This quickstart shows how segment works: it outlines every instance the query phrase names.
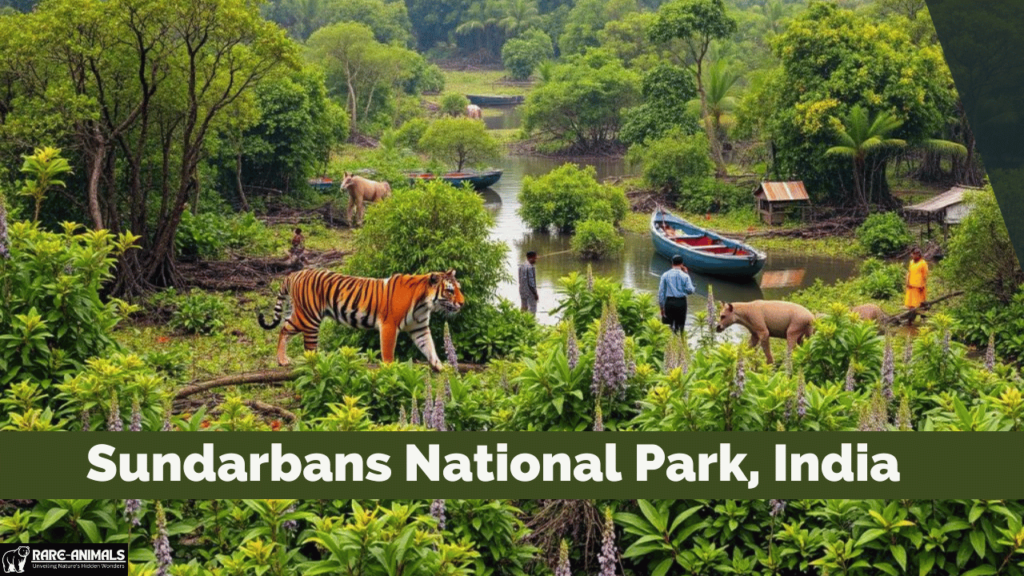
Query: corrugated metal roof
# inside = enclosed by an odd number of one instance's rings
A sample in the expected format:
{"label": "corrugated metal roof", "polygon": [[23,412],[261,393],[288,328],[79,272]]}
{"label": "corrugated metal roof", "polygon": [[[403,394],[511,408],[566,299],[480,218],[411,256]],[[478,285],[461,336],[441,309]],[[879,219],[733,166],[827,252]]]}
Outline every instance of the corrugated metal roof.
{"label": "corrugated metal roof", "polygon": [[760,186],[755,192],[755,196],[759,196],[763,195],[771,202],[808,201],[809,197],[802,181],[793,181],[791,182],[762,182]]}
{"label": "corrugated metal roof", "polygon": [[971,191],[976,191],[980,189],[964,186],[956,186],[945,192],[935,196],[925,201],[905,208],[906,211],[919,212],[927,212],[931,213],[940,212],[949,207],[963,202],[965,193]]}

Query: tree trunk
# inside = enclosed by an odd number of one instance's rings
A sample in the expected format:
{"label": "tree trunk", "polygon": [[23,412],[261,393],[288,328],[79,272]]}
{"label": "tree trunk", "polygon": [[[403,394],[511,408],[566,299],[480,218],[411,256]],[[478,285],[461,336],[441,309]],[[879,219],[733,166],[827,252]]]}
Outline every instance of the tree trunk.
{"label": "tree trunk", "polygon": [[242,156],[240,152],[236,156],[236,185],[240,200],[242,210],[248,212],[249,208],[242,181]]}
{"label": "tree trunk", "polygon": [[716,166],[716,176],[723,176],[727,173],[721,150],[715,131],[712,119],[709,113],[707,98],[702,75],[702,60],[697,58],[696,67],[696,73],[697,87],[700,99],[702,114],[704,122],[705,131],[707,135],[711,154]]}
{"label": "tree trunk", "polygon": [[90,217],[93,222],[93,228],[96,230],[104,229],[103,220],[99,197],[100,180],[104,164],[106,149],[96,133],[97,142],[95,148],[86,152],[88,160],[88,183],[87,194]]}

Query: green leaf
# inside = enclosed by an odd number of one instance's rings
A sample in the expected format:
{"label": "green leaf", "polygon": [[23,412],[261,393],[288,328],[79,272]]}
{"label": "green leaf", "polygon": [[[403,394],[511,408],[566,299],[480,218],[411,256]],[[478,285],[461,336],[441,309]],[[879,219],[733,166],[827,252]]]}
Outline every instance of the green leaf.
{"label": "green leaf", "polygon": [[899,574],[895,567],[887,563],[879,563],[873,565],[874,568],[892,576],[898,576]]}
{"label": "green leaf", "polygon": [[68,512],[66,509],[58,508],[51,508],[46,514],[38,529],[39,533],[47,529],[62,518]]}
{"label": "green leaf", "polygon": [[991,565],[982,565],[962,574],[961,576],[988,576],[993,575],[998,573],[997,568]]}
{"label": "green leaf", "polygon": [[929,552],[920,556],[919,565],[919,576],[927,576],[934,565],[935,561],[935,552]]}
{"label": "green leaf", "polygon": [[661,515],[657,509],[647,500],[639,500],[638,502],[642,512],[649,522],[660,532],[665,532],[667,528],[667,518]]}
{"label": "green leaf", "polygon": [[907,553],[902,545],[890,545],[890,550],[894,558],[900,566],[905,573],[906,569]]}
{"label": "green leaf", "polygon": [[672,567],[674,563],[674,558],[668,558],[664,560],[652,571],[651,576],[665,576]]}
{"label": "green leaf", "polygon": [[855,545],[856,547],[860,547],[880,537],[885,534],[885,530],[876,528],[865,531],[857,541]]}
{"label": "green leaf", "polygon": [[79,519],[77,523],[85,533],[91,543],[100,543],[102,542],[100,533],[96,525],[93,521],[83,519]]}
{"label": "green leaf", "polygon": [[553,399],[552,402],[558,414],[562,416],[564,401],[565,400],[564,396],[560,396]]}
{"label": "green leaf", "polygon": [[984,532],[978,529],[974,529],[970,534],[970,541],[975,551],[980,559],[984,559],[986,546],[986,538]]}

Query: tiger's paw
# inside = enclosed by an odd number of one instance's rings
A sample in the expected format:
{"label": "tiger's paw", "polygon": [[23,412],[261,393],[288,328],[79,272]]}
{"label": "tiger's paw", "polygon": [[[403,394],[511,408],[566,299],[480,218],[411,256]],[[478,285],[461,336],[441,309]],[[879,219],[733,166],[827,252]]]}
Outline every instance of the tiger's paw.
{"label": "tiger's paw", "polygon": [[290,366],[291,362],[288,358],[284,358],[284,359],[279,358],[278,361],[279,366],[284,367]]}

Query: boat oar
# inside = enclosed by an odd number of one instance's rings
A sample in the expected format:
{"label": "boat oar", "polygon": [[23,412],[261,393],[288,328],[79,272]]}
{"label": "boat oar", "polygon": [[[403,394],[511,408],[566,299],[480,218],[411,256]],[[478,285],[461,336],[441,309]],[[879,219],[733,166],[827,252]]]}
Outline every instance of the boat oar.
{"label": "boat oar", "polygon": [[542,254],[544,255],[538,254],[538,259],[551,256],[568,253],[574,251],[570,249],[569,250],[565,250],[552,253]]}

